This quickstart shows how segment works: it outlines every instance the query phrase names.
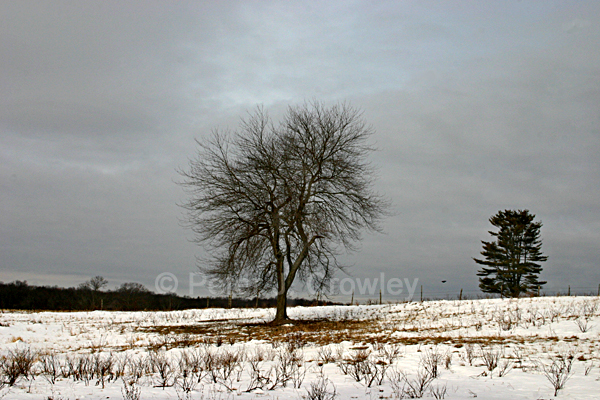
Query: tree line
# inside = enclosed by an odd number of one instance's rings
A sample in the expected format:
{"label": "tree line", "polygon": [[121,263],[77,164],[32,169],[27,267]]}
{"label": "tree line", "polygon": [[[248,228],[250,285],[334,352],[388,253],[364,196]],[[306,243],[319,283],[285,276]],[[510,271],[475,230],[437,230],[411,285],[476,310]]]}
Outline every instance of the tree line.
{"label": "tree line", "polygon": [[[0,283],[0,308],[63,310],[166,310],[186,308],[276,306],[275,324],[289,321],[286,310],[287,305],[310,304],[309,300],[288,299],[288,292],[295,280],[310,281],[317,291],[327,288],[335,271],[346,269],[337,262],[337,256],[355,249],[363,231],[381,231],[380,221],[388,214],[389,202],[373,190],[375,173],[367,157],[375,149],[367,142],[373,130],[362,117],[361,111],[343,103],[328,107],[315,101],[291,108],[276,124],[261,107],[242,122],[238,132],[217,131],[198,142],[197,156],[190,160],[188,169],[179,171],[189,198],[182,206],[186,209],[188,226],[194,233],[196,242],[204,248],[210,256],[198,267],[225,292],[243,294],[244,298],[201,299],[154,293],[137,283],[126,283],[111,291],[102,290],[108,283],[103,277],[95,277],[75,288],[35,287],[19,281],[8,284]],[[528,210],[503,210],[488,220],[499,231],[488,231],[494,240],[482,242],[481,258],[472,258],[481,268],[478,273],[481,291],[513,298],[538,292],[546,282],[538,279],[547,256],[542,254],[541,225]],[[276,299],[259,300],[260,294],[276,291]]]}
{"label": "tree line", "polygon": [[[175,294],[157,294],[147,289],[139,283],[125,283],[113,290],[93,289],[89,281],[76,287],[64,288],[53,286],[33,286],[24,281],[15,281],[8,283],[0,282],[0,309],[60,311],[87,311],[98,310],[123,311],[163,311],[202,308],[229,308],[273,307],[276,303],[276,298],[238,298],[218,297],[199,297],[179,296]],[[290,305],[310,306],[314,304],[314,300],[298,298],[293,298],[288,300]],[[320,305],[333,303],[320,301]]]}

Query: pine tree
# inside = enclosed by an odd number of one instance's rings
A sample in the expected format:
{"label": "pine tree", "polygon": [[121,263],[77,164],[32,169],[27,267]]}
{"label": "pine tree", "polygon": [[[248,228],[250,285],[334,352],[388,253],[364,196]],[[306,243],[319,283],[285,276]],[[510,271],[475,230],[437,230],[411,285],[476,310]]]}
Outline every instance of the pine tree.
{"label": "pine tree", "polygon": [[478,264],[483,266],[477,273],[480,278],[480,289],[487,293],[497,293],[507,297],[518,297],[524,293],[536,291],[547,282],[537,280],[542,270],[540,263],[546,261],[548,257],[543,255],[541,251],[542,243],[540,237],[541,222],[534,222],[535,215],[526,210],[504,210],[491,217],[489,222],[498,229],[498,232],[488,231],[497,240],[490,242],[482,241],[483,247],[481,254],[485,259],[472,259]]}

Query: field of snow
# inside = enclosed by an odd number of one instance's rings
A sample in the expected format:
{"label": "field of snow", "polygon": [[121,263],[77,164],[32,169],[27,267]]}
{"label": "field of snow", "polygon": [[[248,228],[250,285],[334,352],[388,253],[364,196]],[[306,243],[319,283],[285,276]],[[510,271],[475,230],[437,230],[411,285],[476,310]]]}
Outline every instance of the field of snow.
{"label": "field of snow", "polygon": [[498,299],[416,302],[371,306],[299,307],[289,309],[289,315],[298,322],[282,326],[270,326],[261,324],[273,318],[273,309],[210,309],[167,312],[25,312],[5,311],[0,314],[0,399],[241,399],[393,399],[397,398],[456,399],[551,399],[558,385],[557,397],[567,399],[600,399],[600,297],[540,297],[514,300]]}

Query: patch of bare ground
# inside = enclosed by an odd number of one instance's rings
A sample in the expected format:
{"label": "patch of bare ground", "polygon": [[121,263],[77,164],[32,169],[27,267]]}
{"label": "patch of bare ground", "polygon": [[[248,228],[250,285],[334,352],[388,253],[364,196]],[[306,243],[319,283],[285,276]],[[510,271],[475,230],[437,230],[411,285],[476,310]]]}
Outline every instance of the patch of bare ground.
{"label": "patch of bare ground", "polygon": [[319,346],[340,343],[346,341],[367,344],[382,343],[412,345],[427,345],[444,344],[460,347],[466,344],[491,345],[506,344],[525,344],[543,341],[557,342],[562,340],[566,342],[577,340],[575,337],[571,338],[507,335],[479,335],[459,336],[450,334],[439,328],[431,328],[427,329],[414,327],[401,328],[397,325],[391,330],[389,324],[378,320],[350,320],[336,321],[321,319],[323,320],[294,320],[286,324],[276,325],[265,323],[247,323],[232,321],[223,321],[190,325],[139,327],[138,330],[147,333],[152,333],[171,338],[163,343],[167,348],[178,347],[187,347],[202,344],[215,344],[219,346],[225,343],[231,344],[247,342],[253,340],[275,343],[287,343],[294,342],[299,345],[309,344]]}

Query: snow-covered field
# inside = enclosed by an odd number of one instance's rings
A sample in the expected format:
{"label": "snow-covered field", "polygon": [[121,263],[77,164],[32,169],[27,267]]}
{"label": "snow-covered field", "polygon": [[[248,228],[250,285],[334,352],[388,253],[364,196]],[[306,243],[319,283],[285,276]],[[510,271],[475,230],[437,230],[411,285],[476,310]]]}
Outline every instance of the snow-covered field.
{"label": "snow-covered field", "polygon": [[374,306],[300,307],[288,309],[291,317],[302,322],[278,327],[261,325],[273,317],[273,309],[213,309],[164,312],[1,312],[0,317],[0,398],[11,399],[322,399],[363,399],[395,398],[498,399],[549,399],[554,397],[556,379],[565,386],[558,391],[558,399],[600,399],[600,297],[543,297],[513,300],[500,299],[417,302]]}

